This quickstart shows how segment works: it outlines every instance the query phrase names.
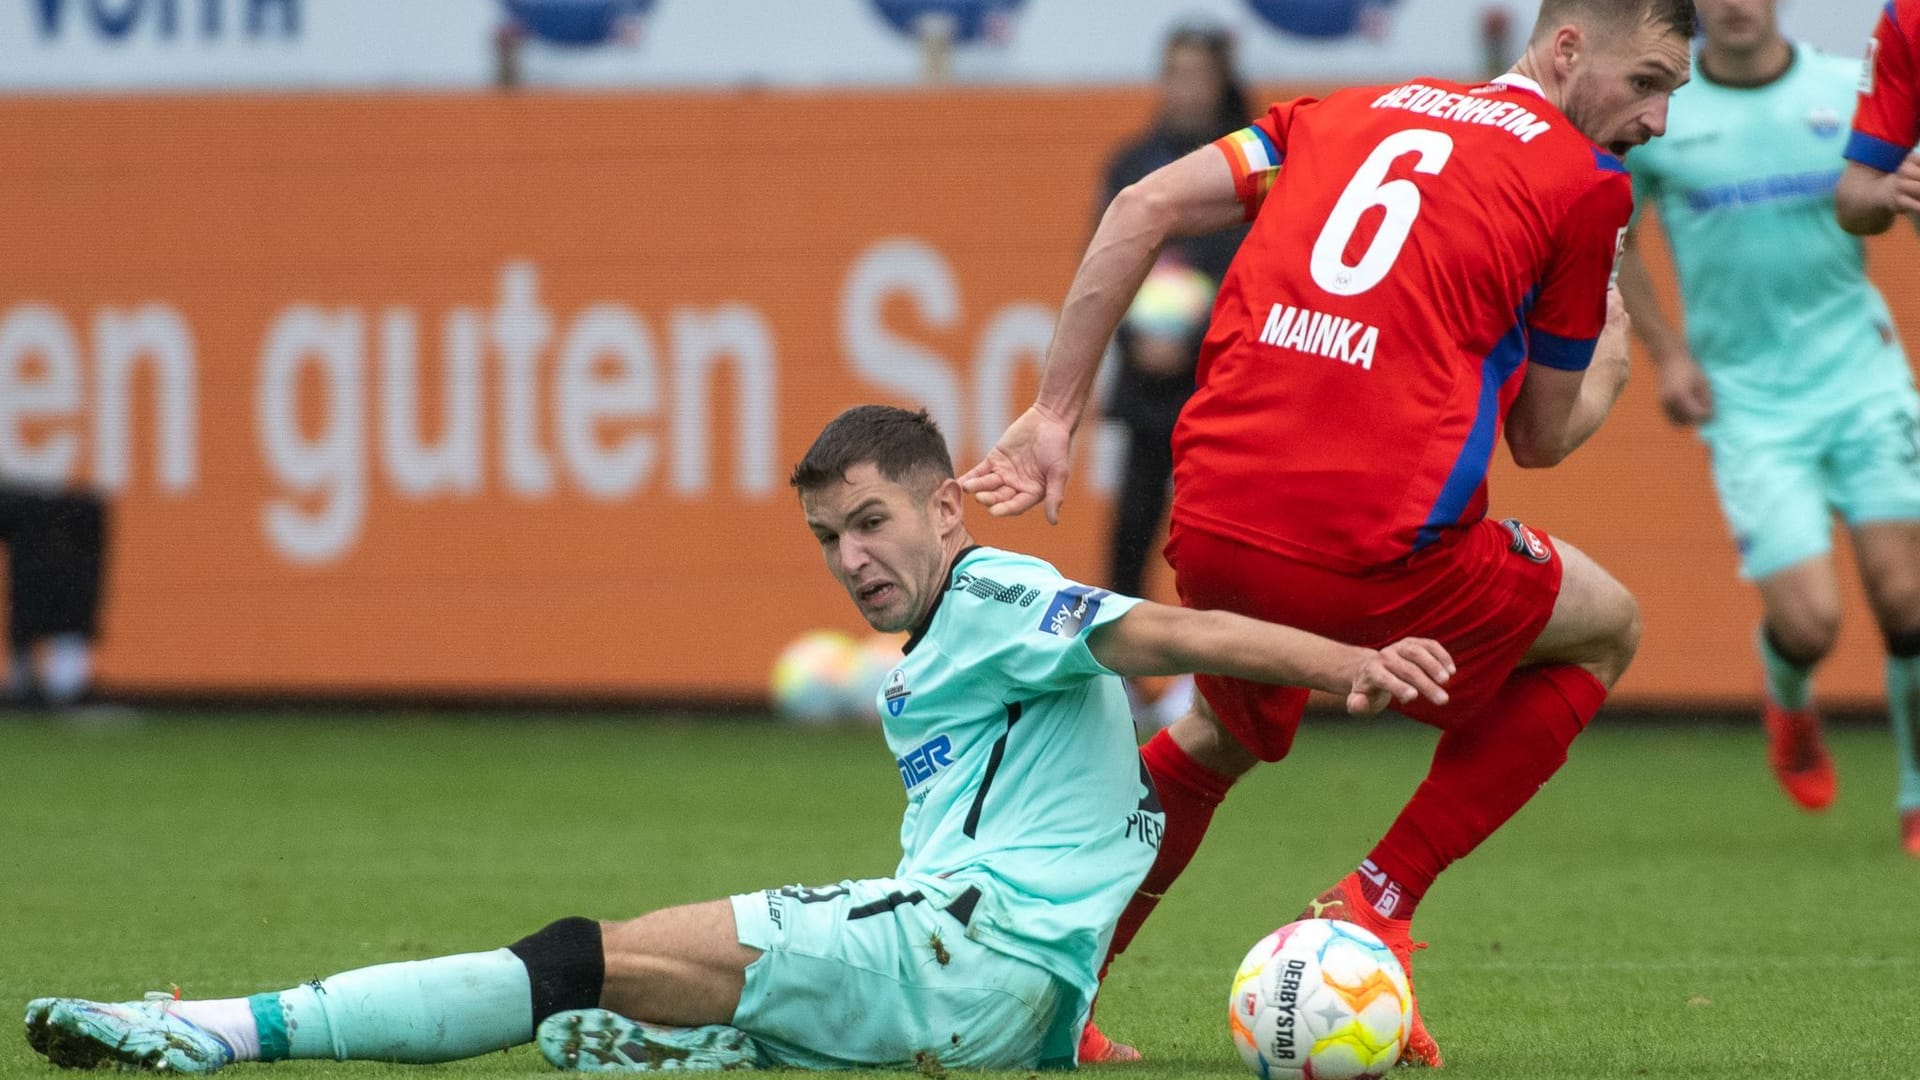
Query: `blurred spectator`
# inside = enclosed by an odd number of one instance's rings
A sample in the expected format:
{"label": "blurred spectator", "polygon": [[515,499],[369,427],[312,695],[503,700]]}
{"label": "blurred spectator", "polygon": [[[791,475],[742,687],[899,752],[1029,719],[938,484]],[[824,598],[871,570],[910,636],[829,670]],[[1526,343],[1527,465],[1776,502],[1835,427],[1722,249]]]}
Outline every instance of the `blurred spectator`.
{"label": "blurred spectator", "polygon": [[97,631],[105,537],[105,509],[99,497],[0,480],[0,540],[7,548],[10,609],[7,697],[11,704],[73,705],[91,685],[93,644]]}
{"label": "blurred spectator", "polygon": [[[1245,227],[1170,243],[1115,338],[1121,359],[1106,402],[1106,415],[1127,427],[1128,439],[1109,545],[1108,587],[1126,595],[1142,595],[1146,565],[1166,509],[1172,468],[1171,437],[1179,413],[1192,392],[1195,363],[1215,290],[1246,233]],[[1119,147],[1108,164],[1099,212],[1128,184],[1250,122],[1247,101],[1234,66],[1232,37],[1225,28],[1189,24],[1174,28],[1163,47],[1159,101],[1151,129]],[[1203,280],[1203,302],[1193,308],[1194,283]],[[1183,696],[1178,689],[1162,698],[1170,702]]]}

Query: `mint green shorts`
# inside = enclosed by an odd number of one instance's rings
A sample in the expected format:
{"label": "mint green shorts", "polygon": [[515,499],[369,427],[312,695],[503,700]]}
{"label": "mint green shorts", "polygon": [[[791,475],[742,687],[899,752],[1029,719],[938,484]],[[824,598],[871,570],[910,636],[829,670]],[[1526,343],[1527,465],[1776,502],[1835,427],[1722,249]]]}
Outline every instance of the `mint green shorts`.
{"label": "mint green shorts", "polygon": [[1078,1000],[1040,966],[991,950],[968,937],[967,926],[978,891],[943,878],[851,880],[816,888],[793,886],[730,897],[739,943],[764,953],[746,969],[745,986],[733,1023],[758,1041],[769,1064],[814,1069],[891,1068],[1027,1069],[1037,1067],[1064,1002]]}
{"label": "mint green shorts", "polygon": [[1841,410],[1782,419],[1745,417],[1717,419],[1701,432],[1711,452],[1716,488],[1739,554],[1743,578],[1760,580],[1830,551],[1833,519],[1836,515],[1850,527],[1890,521],[1920,521],[1920,398],[1909,388],[1902,393],[1882,395]]}

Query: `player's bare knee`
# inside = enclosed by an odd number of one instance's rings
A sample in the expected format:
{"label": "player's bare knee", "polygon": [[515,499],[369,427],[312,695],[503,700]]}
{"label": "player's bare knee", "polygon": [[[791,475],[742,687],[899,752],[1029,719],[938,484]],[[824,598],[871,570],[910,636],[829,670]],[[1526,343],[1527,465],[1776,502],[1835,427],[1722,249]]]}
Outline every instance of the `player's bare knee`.
{"label": "player's bare knee", "polygon": [[1224,776],[1237,777],[1251,770],[1259,761],[1225,727],[1201,694],[1196,691],[1191,708],[1169,728],[1169,735],[1180,749],[1196,762],[1209,770]]}
{"label": "player's bare knee", "polygon": [[1895,577],[1887,575],[1867,581],[1867,592],[1878,626],[1890,643],[1897,638],[1920,636],[1920,576],[1903,573]]}
{"label": "player's bare knee", "polygon": [[1637,599],[1623,586],[1609,579],[1605,604],[1608,615],[1604,622],[1594,660],[1585,666],[1609,689],[1623,676],[1637,653],[1643,630],[1640,608]]}
{"label": "player's bare knee", "polygon": [[1787,659],[1804,666],[1811,666],[1824,660],[1831,652],[1837,642],[1840,626],[1839,610],[1811,604],[1786,611],[1774,612],[1767,617],[1765,630],[1770,636],[1773,647]]}

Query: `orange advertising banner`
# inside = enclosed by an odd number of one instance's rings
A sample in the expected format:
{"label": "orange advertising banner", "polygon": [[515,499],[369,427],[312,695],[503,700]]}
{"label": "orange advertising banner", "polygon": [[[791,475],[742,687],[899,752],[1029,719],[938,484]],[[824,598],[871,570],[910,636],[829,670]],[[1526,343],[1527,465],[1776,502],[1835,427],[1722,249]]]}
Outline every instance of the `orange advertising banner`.
{"label": "orange advertising banner", "polygon": [[[115,519],[100,669],[112,688],[179,693],[423,693],[748,699],[763,695],[773,653],[806,629],[860,627],[800,519],[785,475],[825,420],[859,401],[925,405],[943,425],[964,469],[1031,397],[1037,364],[1085,238],[1103,157],[1150,112],[1141,91],[978,91],[869,94],[211,97],[0,101],[0,217],[9,253],[0,270],[0,475],[92,486],[111,495]],[[1641,595],[1646,641],[1621,696],[1643,702],[1743,701],[1755,695],[1754,601],[1739,583],[1698,443],[1660,421],[1645,368],[1606,430],[1565,467],[1539,474],[1497,471],[1493,505],[1584,547]],[[1084,441],[1063,525],[972,518],[981,542],[1033,551],[1090,581],[1101,577],[1112,459],[1097,436]],[[1821,683],[1830,696],[1868,700],[1878,693],[1877,643],[1854,588],[1842,653]],[[1880,278],[1909,341],[1920,340],[1920,240],[1905,234],[1874,245]]]}

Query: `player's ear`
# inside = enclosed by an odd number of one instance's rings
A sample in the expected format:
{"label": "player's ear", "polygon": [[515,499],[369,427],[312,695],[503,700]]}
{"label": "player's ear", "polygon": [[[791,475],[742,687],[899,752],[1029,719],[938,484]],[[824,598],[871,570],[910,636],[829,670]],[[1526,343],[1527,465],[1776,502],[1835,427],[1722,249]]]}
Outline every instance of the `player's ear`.
{"label": "player's ear", "polygon": [[1555,33],[1552,42],[1552,58],[1556,74],[1563,82],[1577,66],[1588,44],[1582,28],[1575,24],[1561,26]]}
{"label": "player's ear", "polygon": [[931,494],[933,516],[942,536],[960,526],[964,516],[965,494],[954,477],[943,477]]}

